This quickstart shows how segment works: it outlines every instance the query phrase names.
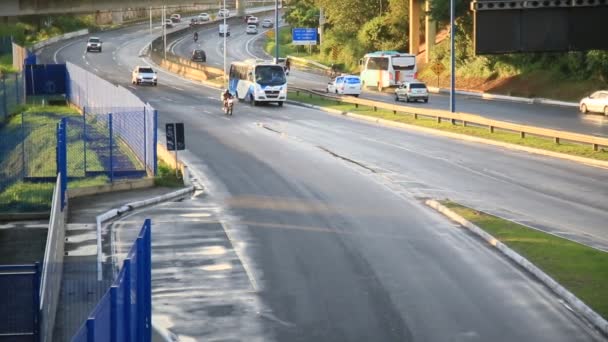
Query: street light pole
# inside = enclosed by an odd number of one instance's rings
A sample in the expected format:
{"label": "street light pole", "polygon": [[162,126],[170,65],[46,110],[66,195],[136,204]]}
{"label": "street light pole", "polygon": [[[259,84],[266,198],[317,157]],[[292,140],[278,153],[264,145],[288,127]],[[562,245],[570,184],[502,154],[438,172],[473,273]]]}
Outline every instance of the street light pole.
{"label": "street light pole", "polygon": [[166,7],[167,6],[163,5],[162,10],[162,17],[163,37],[163,41],[164,53],[164,57],[166,60],[167,49],[166,32],[167,34],[166,15]]}
{"label": "street light pole", "polygon": [[227,84],[227,79],[226,75],[227,71],[227,36],[228,30],[226,24],[226,15],[225,11],[226,7],[226,0],[224,0],[223,5],[223,14],[224,12],[223,21],[224,28],[223,31],[223,58],[224,68],[223,66],[224,74],[224,84],[228,85]]}
{"label": "street light pole", "polygon": [[275,63],[279,64],[279,0],[275,0]]}
{"label": "street light pole", "polygon": [[450,89],[450,110],[453,114],[456,110],[455,105],[455,23],[454,25],[455,17],[455,0],[450,0],[450,49],[451,53],[450,56],[451,70]]}

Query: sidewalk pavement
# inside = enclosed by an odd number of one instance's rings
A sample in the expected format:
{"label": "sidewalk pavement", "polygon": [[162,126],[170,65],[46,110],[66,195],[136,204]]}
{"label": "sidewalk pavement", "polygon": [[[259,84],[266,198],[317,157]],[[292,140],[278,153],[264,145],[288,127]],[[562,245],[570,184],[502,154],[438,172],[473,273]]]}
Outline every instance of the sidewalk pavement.
{"label": "sidewalk pavement", "polygon": [[[107,262],[104,269],[105,276],[103,281],[97,281],[97,274],[96,216],[127,203],[146,199],[177,190],[170,188],[156,187],[152,188],[117,192],[72,199],[69,203],[69,215],[67,220],[63,276],[54,331],[54,341],[69,341],[85,321],[99,300],[108,289],[113,280],[111,265]],[[142,221],[136,227],[141,228]]]}

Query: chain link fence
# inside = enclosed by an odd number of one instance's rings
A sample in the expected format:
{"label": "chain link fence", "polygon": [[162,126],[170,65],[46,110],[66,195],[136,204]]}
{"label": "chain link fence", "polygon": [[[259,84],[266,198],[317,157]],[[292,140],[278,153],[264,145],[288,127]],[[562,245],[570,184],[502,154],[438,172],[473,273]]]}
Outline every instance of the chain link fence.
{"label": "chain link fence", "polygon": [[11,74],[0,74],[0,127],[7,121],[11,113],[13,113],[17,108],[24,100],[24,85],[23,78],[21,73],[15,73]]}

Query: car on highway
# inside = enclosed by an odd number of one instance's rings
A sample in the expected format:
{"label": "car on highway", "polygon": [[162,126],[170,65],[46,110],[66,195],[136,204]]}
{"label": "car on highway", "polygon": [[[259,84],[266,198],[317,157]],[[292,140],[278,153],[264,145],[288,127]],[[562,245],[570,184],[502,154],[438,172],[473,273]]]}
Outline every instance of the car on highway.
{"label": "car on highway", "polygon": [[173,28],[174,26],[174,24],[172,20],[168,19],[166,20],[165,21],[165,27],[168,28]]}
{"label": "car on highway", "polygon": [[150,84],[157,87],[157,75],[155,71],[151,67],[147,66],[136,66],[132,72],[132,84],[138,85],[143,84]]}
{"label": "car on highway", "polygon": [[272,28],[274,25],[275,24],[271,21],[273,20],[268,19],[264,19],[262,22],[262,27],[265,28]]}
{"label": "car on highway", "polygon": [[423,82],[417,81],[411,82],[406,82],[399,85],[397,89],[395,89],[395,101],[400,101],[404,100],[407,102],[416,101],[420,100],[426,103],[428,102],[429,95],[428,90],[426,86]]}
{"label": "car on highway", "polygon": [[192,53],[191,60],[195,62],[206,62],[206,54],[204,50],[199,49],[195,49]]}
{"label": "car on highway", "polygon": [[247,24],[250,25],[255,25],[255,26],[259,25],[259,20],[258,18],[254,16],[250,16],[247,20]]}
{"label": "car on highway", "polygon": [[328,83],[326,88],[326,92],[331,93],[342,95],[351,95],[357,97],[361,94],[362,84],[360,77],[355,75],[342,75],[337,77],[333,80]]}
{"label": "car on highway", "polygon": [[219,31],[218,29],[219,36],[230,36],[230,28],[229,24],[220,24],[219,27]]}
{"label": "car on highway", "polygon": [[230,16],[230,12],[229,10],[224,8],[219,10],[217,15],[219,18],[223,18],[226,17],[226,18]]}
{"label": "car on highway", "polygon": [[198,18],[199,21],[204,22],[209,21],[210,19],[210,15],[207,13],[200,13],[197,18]]}
{"label": "car on highway", "polygon": [[170,16],[170,20],[175,23],[177,23],[181,22],[181,15],[179,14],[173,14]]}
{"label": "car on highway", "polygon": [[608,116],[608,90],[603,90],[595,92],[589,96],[584,98],[580,101],[579,106],[581,113],[585,114],[589,112],[603,113],[606,116]]}
{"label": "car on highway", "polygon": [[86,50],[87,52],[94,51],[102,52],[102,41],[97,37],[90,37],[87,42],[87,46]]}
{"label": "car on highway", "polygon": [[246,29],[246,34],[257,34],[258,32],[257,26],[253,25],[248,25]]}

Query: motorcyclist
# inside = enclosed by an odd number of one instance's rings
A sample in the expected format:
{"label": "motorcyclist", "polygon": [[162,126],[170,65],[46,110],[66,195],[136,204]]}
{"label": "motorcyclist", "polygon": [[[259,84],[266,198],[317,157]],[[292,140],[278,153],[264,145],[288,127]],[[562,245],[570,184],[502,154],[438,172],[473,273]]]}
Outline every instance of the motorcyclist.
{"label": "motorcyclist", "polygon": [[232,98],[233,98],[233,96],[229,90],[230,89],[225,89],[225,90],[222,94],[223,104],[223,108],[226,109],[228,105],[228,100]]}
{"label": "motorcyclist", "polygon": [[288,58],[286,58],[285,63],[285,70],[287,75],[289,75],[290,69],[290,59]]}
{"label": "motorcyclist", "polygon": [[194,41],[197,42],[199,37],[198,32],[194,32]]}

